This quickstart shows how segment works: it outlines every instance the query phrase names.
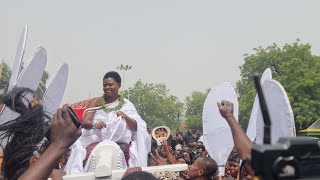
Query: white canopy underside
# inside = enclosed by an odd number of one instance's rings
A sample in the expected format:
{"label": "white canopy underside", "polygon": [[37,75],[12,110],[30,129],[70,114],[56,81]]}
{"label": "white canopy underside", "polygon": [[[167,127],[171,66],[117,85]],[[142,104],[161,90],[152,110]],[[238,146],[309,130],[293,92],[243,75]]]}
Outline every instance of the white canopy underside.
{"label": "white canopy underside", "polygon": [[[262,88],[264,95],[269,114],[271,122],[271,144],[275,144],[280,137],[292,137],[296,136],[296,132],[293,112],[288,98],[286,93],[284,89],[280,83],[274,80],[266,80],[262,86]],[[257,131],[256,144],[263,144],[264,123],[260,107],[258,109],[257,122]]]}
{"label": "white canopy underside", "polygon": [[[234,115],[237,120],[238,118],[238,101],[237,96],[231,84],[227,82],[223,82],[213,87],[209,93],[205,101],[203,109],[203,142],[210,156],[216,161],[219,166],[224,166],[228,158],[228,157],[234,146],[233,140],[230,128],[226,121],[221,115],[218,108],[217,103],[223,101],[221,100],[226,100],[232,102],[234,106]],[[224,168],[219,168],[220,175],[224,175]]]}

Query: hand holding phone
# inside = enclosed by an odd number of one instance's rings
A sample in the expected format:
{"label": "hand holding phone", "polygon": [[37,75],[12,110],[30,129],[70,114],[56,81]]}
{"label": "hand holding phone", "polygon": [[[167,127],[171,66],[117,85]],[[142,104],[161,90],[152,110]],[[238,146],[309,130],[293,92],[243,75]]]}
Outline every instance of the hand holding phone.
{"label": "hand holding phone", "polygon": [[[77,127],[75,128],[79,128],[81,124],[81,122],[71,107],[68,107],[68,114],[69,114],[71,119],[73,122],[73,124]],[[50,128],[49,128],[45,135],[45,136],[50,142]]]}
{"label": "hand holding phone", "polygon": [[77,128],[79,128],[81,124],[81,122],[71,107],[68,107],[68,112],[74,124]]}

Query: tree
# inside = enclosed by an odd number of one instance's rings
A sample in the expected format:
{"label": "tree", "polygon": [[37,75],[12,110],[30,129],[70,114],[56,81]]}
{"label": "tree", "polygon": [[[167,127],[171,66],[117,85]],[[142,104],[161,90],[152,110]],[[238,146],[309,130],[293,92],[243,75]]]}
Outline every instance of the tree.
{"label": "tree", "polygon": [[245,54],[244,59],[245,63],[240,67],[241,73],[241,80],[237,82],[237,91],[240,99],[239,100],[240,111],[239,122],[245,127],[247,126],[256,92],[254,87],[252,75],[256,72],[261,73],[268,67],[272,70],[273,78],[281,83],[288,95],[294,113],[296,128],[299,129],[308,127],[311,123],[319,118],[320,106],[320,57],[312,54],[311,49],[311,45],[307,44],[303,44],[298,40],[291,44],[285,44],[282,48],[274,44],[265,48],[259,47],[254,49],[254,54]]}
{"label": "tree", "polygon": [[186,114],[185,112],[186,119],[186,123],[188,126],[189,127],[194,129],[198,129],[202,131],[202,116],[203,106],[206,98],[209,92],[209,90],[208,90],[204,93],[197,91],[193,91],[191,95],[192,96],[188,96],[185,101],[186,107]]}
{"label": "tree", "polygon": [[[3,61],[2,64],[2,71],[0,81],[0,92],[5,92],[8,88],[9,83],[11,74],[11,70],[9,66]],[[46,90],[46,84],[49,77],[49,75],[47,71],[44,71],[43,75],[37,90],[36,92],[36,96],[39,98],[42,98],[43,95]],[[22,65],[23,67],[23,64]]]}
{"label": "tree", "polygon": [[49,77],[49,75],[47,71],[44,71],[43,75],[40,82],[36,92],[36,95],[37,97],[42,99],[43,96],[46,90],[46,84]]}
{"label": "tree", "polygon": [[0,83],[0,93],[2,93],[6,91],[8,87],[11,74],[11,71],[8,65],[3,61],[2,62],[1,66]]}
{"label": "tree", "polygon": [[183,103],[179,102],[178,98],[169,94],[169,89],[163,84],[155,84],[149,83],[151,84],[144,83],[140,80],[134,84],[133,88],[129,88],[130,97],[130,101],[134,104],[138,112],[142,118],[147,122],[148,126],[153,127],[163,125],[167,126],[171,129],[177,128],[180,124],[180,115],[183,110]]}

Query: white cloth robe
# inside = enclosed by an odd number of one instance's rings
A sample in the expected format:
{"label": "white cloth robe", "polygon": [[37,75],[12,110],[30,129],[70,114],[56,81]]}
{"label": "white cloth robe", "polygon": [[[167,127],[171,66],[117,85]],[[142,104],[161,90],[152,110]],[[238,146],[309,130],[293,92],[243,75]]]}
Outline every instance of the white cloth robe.
{"label": "white cloth robe", "polygon": [[[96,129],[92,130],[87,130],[83,129],[82,135],[79,139],[84,148],[85,147],[94,142],[111,141],[123,143],[130,143],[131,141],[131,146],[129,150],[130,155],[129,162],[130,167],[136,166],[145,167],[147,166],[148,154],[151,150],[151,140],[148,134],[146,122],[141,118],[133,104],[128,100],[124,99],[125,103],[119,111],[121,111],[131,118],[137,121],[137,131],[135,132],[131,131],[123,118],[116,117],[115,111],[108,113],[101,109],[93,108],[85,110],[88,112],[92,110],[96,112],[93,119],[93,123],[103,120],[107,124],[107,128],[104,128],[100,130]],[[115,101],[107,106],[111,108],[118,105],[119,101]]]}

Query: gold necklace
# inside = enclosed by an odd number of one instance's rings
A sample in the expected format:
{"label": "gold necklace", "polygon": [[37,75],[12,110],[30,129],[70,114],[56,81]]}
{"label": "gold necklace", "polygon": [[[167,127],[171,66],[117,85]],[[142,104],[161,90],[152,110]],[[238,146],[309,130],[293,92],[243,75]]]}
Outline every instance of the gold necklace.
{"label": "gold necklace", "polygon": [[112,108],[109,108],[109,104],[107,107],[104,99],[104,95],[102,95],[100,99],[100,105],[104,111],[108,112],[109,113],[113,111],[117,111],[120,110],[125,103],[124,99],[123,99],[121,95],[119,98],[119,104],[116,106]]}

